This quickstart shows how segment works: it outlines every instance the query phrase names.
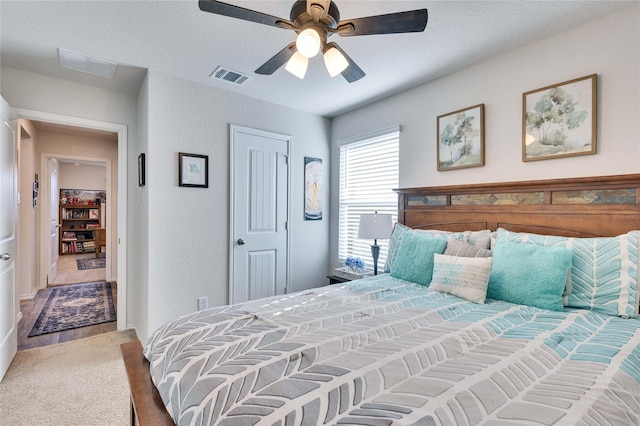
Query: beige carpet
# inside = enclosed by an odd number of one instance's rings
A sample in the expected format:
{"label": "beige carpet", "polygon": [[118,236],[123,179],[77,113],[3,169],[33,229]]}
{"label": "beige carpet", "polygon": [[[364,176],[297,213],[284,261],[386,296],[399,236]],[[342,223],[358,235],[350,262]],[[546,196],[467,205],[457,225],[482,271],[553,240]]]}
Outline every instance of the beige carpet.
{"label": "beige carpet", "polygon": [[120,344],[137,338],[133,330],[116,331],[69,342],[18,352],[0,386],[0,425],[120,425],[124,426],[129,424],[129,388],[120,349]]}

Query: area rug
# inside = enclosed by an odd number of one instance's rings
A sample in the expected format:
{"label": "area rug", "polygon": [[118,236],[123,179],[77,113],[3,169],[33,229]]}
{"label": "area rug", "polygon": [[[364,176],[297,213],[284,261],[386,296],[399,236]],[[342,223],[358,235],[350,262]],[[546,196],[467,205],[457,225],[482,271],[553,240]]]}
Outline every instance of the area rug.
{"label": "area rug", "polygon": [[101,257],[102,258],[96,258],[78,259],[76,260],[77,264],[77,269],[80,270],[96,269],[101,268],[105,268],[106,264],[106,259]]}
{"label": "area rug", "polygon": [[53,288],[51,293],[31,331],[29,337],[116,321],[116,314],[113,302],[110,282],[97,282],[71,285]]}

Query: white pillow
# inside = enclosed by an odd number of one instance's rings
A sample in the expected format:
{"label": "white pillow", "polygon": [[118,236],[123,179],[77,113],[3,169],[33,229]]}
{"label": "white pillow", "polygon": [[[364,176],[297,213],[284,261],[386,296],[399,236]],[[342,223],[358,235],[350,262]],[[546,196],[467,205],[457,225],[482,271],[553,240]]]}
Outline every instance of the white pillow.
{"label": "white pillow", "polygon": [[486,296],[493,257],[481,258],[476,258],[442,255],[436,253],[434,256],[434,263],[432,279],[429,289],[454,295],[475,303],[484,304]]}

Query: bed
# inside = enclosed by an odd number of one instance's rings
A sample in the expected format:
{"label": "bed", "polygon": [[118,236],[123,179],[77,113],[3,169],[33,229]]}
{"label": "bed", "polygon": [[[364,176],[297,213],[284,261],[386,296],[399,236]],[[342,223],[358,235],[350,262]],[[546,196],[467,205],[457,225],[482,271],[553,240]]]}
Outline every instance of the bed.
{"label": "bed", "polygon": [[391,237],[384,275],[244,303],[214,308],[182,317],[158,329],[144,345],[137,340],[121,346],[131,388],[132,424],[292,425],[297,424],[425,425],[436,424],[583,424],[640,425],[640,335],[638,273],[638,236],[640,228],[640,175],[618,176],[422,188],[399,189],[399,221]]}

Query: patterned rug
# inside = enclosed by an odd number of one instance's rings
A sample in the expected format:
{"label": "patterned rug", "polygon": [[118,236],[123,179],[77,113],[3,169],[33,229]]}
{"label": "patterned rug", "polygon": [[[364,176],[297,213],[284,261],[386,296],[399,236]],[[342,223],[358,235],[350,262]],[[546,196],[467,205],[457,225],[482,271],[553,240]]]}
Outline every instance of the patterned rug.
{"label": "patterned rug", "polygon": [[96,258],[78,259],[76,260],[77,264],[77,270],[84,270],[101,268],[105,268],[106,264],[106,259],[101,257],[102,258]]}
{"label": "patterned rug", "polygon": [[116,321],[116,313],[113,302],[110,282],[95,282],[57,287],[53,289],[43,309],[30,332],[29,337],[110,322]]}

